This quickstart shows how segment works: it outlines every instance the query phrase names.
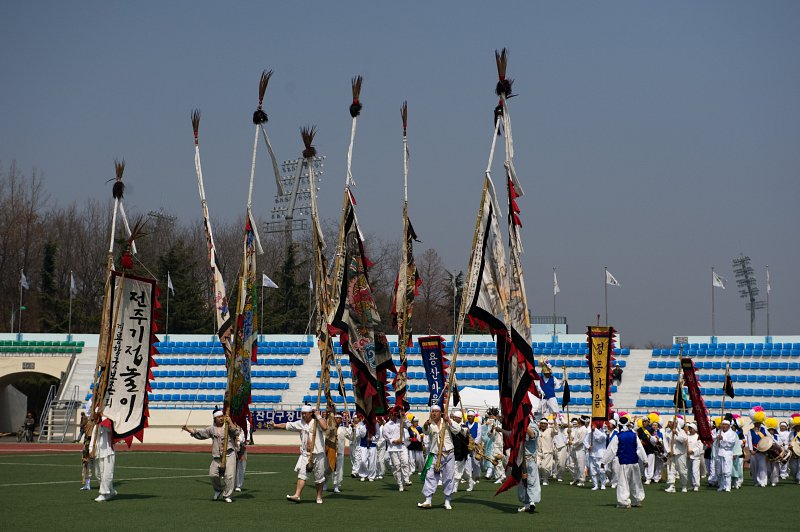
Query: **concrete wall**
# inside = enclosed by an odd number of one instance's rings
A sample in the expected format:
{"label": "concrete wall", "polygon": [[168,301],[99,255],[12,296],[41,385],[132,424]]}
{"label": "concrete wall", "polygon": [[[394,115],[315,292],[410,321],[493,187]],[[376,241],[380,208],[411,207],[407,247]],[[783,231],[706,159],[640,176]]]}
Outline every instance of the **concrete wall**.
{"label": "concrete wall", "polygon": [[0,387],[0,432],[9,433],[16,432],[23,422],[26,416],[27,402],[27,396],[22,393],[10,384]]}

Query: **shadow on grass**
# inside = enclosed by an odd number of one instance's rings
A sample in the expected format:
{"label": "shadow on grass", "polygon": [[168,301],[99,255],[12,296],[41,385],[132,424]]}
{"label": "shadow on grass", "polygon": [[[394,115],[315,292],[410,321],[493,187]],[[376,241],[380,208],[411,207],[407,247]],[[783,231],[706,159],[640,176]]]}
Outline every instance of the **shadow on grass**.
{"label": "shadow on grass", "polygon": [[374,496],[363,495],[349,494],[344,492],[340,493],[324,498],[326,499],[330,498],[332,500],[344,499],[349,500],[354,500],[361,501],[374,499]]}
{"label": "shadow on grass", "polygon": [[147,494],[134,494],[118,493],[112,500],[111,502],[115,501],[134,500],[139,500],[157,498],[157,495]]}
{"label": "shadow on grass", "polygon": [[514,504],[503,503],[492,499],[482,499],[471,496],[466,496],[453,499],[453,505],[460,504],[480,505],[509,513],[517,511],[518,506]]}

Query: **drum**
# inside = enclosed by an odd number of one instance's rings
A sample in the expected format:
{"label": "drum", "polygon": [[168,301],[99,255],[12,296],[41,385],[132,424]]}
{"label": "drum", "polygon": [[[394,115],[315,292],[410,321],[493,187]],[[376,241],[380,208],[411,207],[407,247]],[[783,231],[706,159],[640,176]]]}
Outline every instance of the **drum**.
{"label": "drum", "polygon": [[795,458],[800,458],[800,441],[796,438],[794,438],[791,443],[789,448],[791,452]]}
{"label": "drum", "polygon": [[783,450],[779,443],[770,437],[762,437],[757,444],[758,451],[765,454],[768,461],[774,462],[779,461],[783,458]]}

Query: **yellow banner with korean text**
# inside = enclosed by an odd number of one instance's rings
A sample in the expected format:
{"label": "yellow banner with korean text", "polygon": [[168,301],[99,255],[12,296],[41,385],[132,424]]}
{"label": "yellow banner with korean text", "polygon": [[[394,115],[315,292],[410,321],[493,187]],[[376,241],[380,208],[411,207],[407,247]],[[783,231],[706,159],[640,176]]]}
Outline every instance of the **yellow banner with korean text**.
{"label": "yellow banner with korean text", "polygon": [[614,347],[614,328],[609,326],[589,326],[587,336],[589,352],[587,356],[591,385],[591,416],[593,421],[607,421],[610,417],[611,398],[610,394],[611,384],[612,355]]}

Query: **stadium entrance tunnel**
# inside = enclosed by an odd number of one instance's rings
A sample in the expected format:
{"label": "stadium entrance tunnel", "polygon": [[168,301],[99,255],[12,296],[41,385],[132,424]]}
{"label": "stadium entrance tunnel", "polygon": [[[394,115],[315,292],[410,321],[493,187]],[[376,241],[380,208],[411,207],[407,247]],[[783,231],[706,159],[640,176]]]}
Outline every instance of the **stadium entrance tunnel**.
{"label": "stadium entrance tunnel", "polygon": [[44,409],[49,390],[53,385],[58,386],[61,379],[52,375],[35,371],[20,371],[13,373],[6,373],[0,376],[0,433],[14,433],[21,427],[28,411],[32,413],[37,422],[35,432],[39,430],[39,419]]}

